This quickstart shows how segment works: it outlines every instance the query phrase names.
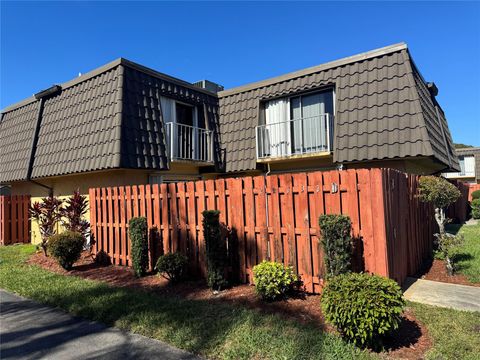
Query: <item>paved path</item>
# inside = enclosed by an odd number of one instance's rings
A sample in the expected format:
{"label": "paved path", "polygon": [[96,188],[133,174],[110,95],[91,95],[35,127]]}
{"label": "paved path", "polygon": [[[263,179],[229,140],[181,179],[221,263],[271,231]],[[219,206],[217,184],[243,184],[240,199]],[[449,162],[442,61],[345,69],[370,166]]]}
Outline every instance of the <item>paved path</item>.
{"label": "paved path", "polygon": [[12,294],[0,289],[0,359],[53,359],[57,360],[76,359],[150,359],[160,359],[173,360],[184,359],[195,360],[199,358],[161,342],[142,336],[121,331],[114,328],[110,328],[98,323],[76,318],[60,310],[45,306]]}
{"label": "paved path", "polygon": [[421,303],[460,310],[475,311],[480,311],[480,287],[469,286],[445,283],[427,280],[412,278],[407,278],[404,288],[405,288],[404,297],[408,300]]}

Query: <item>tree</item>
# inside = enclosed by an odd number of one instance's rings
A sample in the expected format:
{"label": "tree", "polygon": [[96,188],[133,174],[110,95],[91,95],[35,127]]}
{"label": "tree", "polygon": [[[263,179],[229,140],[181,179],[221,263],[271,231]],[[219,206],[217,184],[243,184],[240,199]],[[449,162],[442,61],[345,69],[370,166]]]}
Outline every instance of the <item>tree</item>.
{"label": "tree", "polygon": [[422,202],[431,203],[435,209],[435,219],[439,227],[440,236],[445,233],[445,226],[448,220],[445,214],[445,209],[450,205],[456,202],[461,195],[461,194],[457,187],[443,178],[434,176],[422,176],[419,181],[419,197]]}
{"label": "tree", "polygon": [[87,201],[86,196],[80,194],[79,190],[75,190],[72,195],[66,201],[66,206],[62,208],[61,214],[64,219],[63,224],[66,230],[79,233],[86,239],[89,232],[90,223],[84,219],[84,217],[88,209],[88,205]]}
{"label": "tree", "polygon": [[62,201],[52,195],[41,199],[41,202],[34,202],[29,209],[30,218],[38,223],[41,236],[41,243],[40,245],[46,257],[47,255],[47,247],[49,238],[56,234],[56,225],[60,220],[62,216]]}

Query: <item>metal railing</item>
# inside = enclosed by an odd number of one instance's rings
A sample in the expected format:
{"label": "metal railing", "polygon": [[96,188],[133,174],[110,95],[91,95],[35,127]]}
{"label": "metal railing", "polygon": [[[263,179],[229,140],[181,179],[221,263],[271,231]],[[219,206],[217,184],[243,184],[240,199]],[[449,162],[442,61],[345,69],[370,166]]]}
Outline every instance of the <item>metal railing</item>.
{"label": "metal railing", "polygon": [[166,137],[168,149],[167,148],[170,160],[186,160],[202,162],[213,162],[213,132],[209,130],[197,127],[176,123],[166,123]]}
{"label": "metal railing", "polygon": [[298,155],[332,151],[333,135],[333,116],[329,114],[323,114],[311,117],[307,117],[275,123],[256,126],[256,137],[257,159],[286,157],[294,155]]}

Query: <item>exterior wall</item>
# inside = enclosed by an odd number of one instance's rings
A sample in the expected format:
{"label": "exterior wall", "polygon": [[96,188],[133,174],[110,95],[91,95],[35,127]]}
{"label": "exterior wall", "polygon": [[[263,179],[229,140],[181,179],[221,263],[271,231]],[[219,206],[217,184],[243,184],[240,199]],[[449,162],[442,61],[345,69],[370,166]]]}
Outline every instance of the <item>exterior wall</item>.
{"label": "exterior wall", "polygon": [[[184,163],[171,163],[171,170],[155,172],[144,170],[133,170],[125,169],[101,171],[65,176],[55,177],[36,181],[53,189],[53,195],[65,200],[72,195],[75,189],[79,189],[82,195],[86,195],[88,200],[89,188],[104,187],[110,187],[147,184],[149,183],[149,174],[161,175],[164,181],[175,181],[205,179],[214,178],[214,174],[202,175],[199,172],[199,168],[192,164]],[[40,202],[42,197],[48,196],[48,189],[31,182],[23,181],[12,183],[11,190],[12,195],[31,195],[31,203]],[[37,245],[41,240],[38,224],[32,221],[31,228],[31,242]],[[90,218],[89,210],[86,215],[88,221]],[[57,230],[61,232],[61,224]]]}

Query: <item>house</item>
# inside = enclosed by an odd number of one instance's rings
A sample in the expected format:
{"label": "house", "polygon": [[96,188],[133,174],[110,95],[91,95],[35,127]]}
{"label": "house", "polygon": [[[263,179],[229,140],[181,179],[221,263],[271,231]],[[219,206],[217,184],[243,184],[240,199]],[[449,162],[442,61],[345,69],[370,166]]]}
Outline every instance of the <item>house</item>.
{"label": "house", "polygon": [[469,148],[462,148],[456,149],[456,153],[457,152],[460,170],[459,172],[451,172],[443,173],[442,175],[447,178],[461,180],[461,181],[473,184],[480,184],[480,148],[476,147],[471,147]]}
{"label": "house", "polygon": [[[417,174],[431,174],[449,170],[460,170],[445,115],[435,98],[438,91],[435,84],[424,81],[404,43],[390,46],[229,90],[209,81],[192,84],[123,59],[119,59],[63,84],[53,86],[3,110],[0,125],[0,184],[10,184],[12,194],[31,194],[34,200],[51,192],[58,196],[67,196],[77,187],[86,195],[88,188],[252,175],[273,172],[298,171],[339,168],[390,167]],[[38,229],[33,228],[32,241],[39,241]]]}

